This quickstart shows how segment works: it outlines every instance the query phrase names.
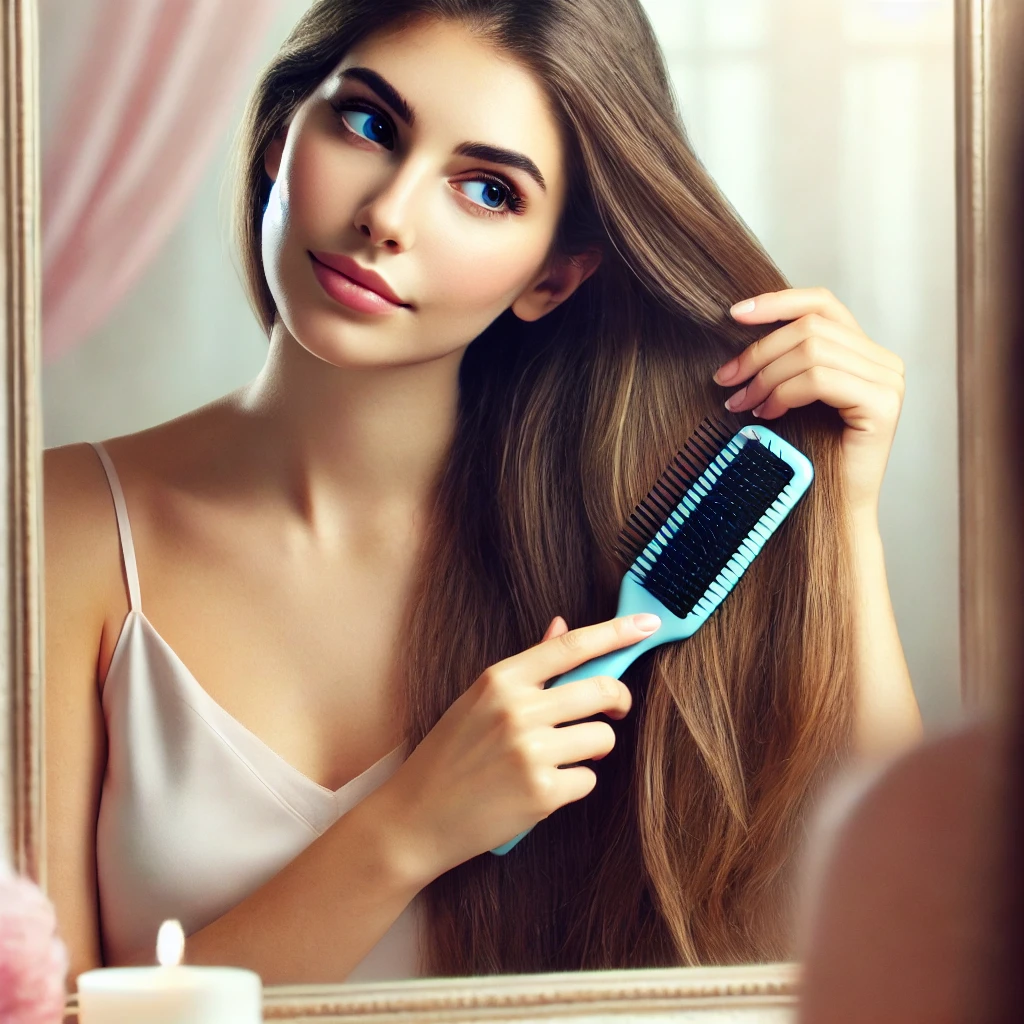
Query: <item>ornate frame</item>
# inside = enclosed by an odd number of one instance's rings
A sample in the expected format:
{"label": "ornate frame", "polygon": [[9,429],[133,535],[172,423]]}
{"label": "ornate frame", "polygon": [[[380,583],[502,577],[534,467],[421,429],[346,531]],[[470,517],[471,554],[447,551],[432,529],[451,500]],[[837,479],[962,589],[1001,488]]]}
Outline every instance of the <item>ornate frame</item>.
{"label": "ornate frame", "polygon": [[[379,1022],[434,1022],[469,1021],[502,1024],[527,1021],[551,1022],[568,1018],[604,1022],[612,1015],[678,1024],[698,1024],[710,1012],[716,1024],[752,1022],[759,1024],[790,1024],[795,1006],[798,968],[794,963],[743,967],[638,970],[450,979],[431,979],[388,983],[329,986],[281,986],[265,990],[264,1020],[287,1019],[351,1024],[368,1020]],[[70,998],[65,1024],[76,1021],[76,998]]]}
{"label": "ornate frame", "polygon": [[1010,328],[1015,288],[1009,277],[1016,265],[1007,217],[1015,163],[1019,89],[1024,83],[1022,53],[1016,52],[1024,40],[1024,6],[1016,0],[956,0],[956,78],[959,329],[958,354],[960,472],[961,672],[963,697],[968,705],[984,704],[1007,690],[1006,672],[1013,662],[1014,627],[1007,617],[1011,604],[1013,559],[1007,546],[1015,542],[1019,525],[1008,517],[1014,501],[1006,492],[1006,468],[1016,456],[1007,415],[1017,399],[1008,389],[1012,339]]}
{"label": "ornate frame", "polygon": [[[0,28],[0,80],[3,84],[0,228],[3,236],[0,278],[6,300],[0,312],[0,374],[7,401],[0,428],[4,493],[0,509],[0,560],[5,585],[0,604],[0,854],[45,888],[41,562],[40,262],[36,0],[5,0]],[[959,324],[963,676],[968,699],[993,689],[1002,662],[1000,600],[1007,531],[997,520],[1001,468],[1008,456],[999,404],[990,400],[1004,371],[1007,345],[999,297],[1008,297],[1009,285],[996,277],[1006,229],[995,212],[1007,183],[1002,177],[1014,93],[1007,91],[1007,38],[1024,38],[1024,8],[1015,0],[957,0],[957,92],[960,319]],[[265,1019],[372,1020],[382,1021],[603,1019],[612,1014],[686,1021],[710,1012],[716,1020],[789,1021],[796,999],[797,965],[778,964],[720,968],[619,971],[464,979],[428,979],[383,985],[287,986],[266,989]],[[68,1020],[77,1019],[75,997],[68,1001]]]}
{"label": "ornate frame", "polygon": [[43,837],[42,630],[41,581],[41,452],[39,358],[40,310],[38,118],[37,43],[34,1],[10,0],[4,3],[0,33],[0,79],[3,89],[1,131],[3,158],[0,168],[0,227],[4,236],[0,280],[5,300],[0,311],[1,374],[6,403],[0,430],[4,491],[0,514],[0,554],[5,588],[0,599],[0,834],[3,844],[0,856],[6,855],[17,870],[45,884]]}

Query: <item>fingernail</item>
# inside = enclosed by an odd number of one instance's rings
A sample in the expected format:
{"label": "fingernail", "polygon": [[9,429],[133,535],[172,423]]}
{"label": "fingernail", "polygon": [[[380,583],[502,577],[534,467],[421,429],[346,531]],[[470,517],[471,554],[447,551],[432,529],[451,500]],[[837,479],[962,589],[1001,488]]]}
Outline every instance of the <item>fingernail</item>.
{"label": "fingernail", "polygon": [[752,415],[756,417],[760,416],[761,411],[766,403],[764,402],[756,406],[752,411]]}
{"label": "fingernail", "polygon": [[640,613],[632,616],[634,625],[643,632],[653,632],[661,626],[661,619],[656,615],[648,613]]}
{"label": "fingernail", "polygon": [[754,299],[750,299],[738,303],[731,307],[730,314],[734,316],[754,311],[756,303]]}
{"label": "fingernail", "polygon": [[733,412],[742,402],[747,390],[746,386],[735,393],[724,403],[726,408]]}
{"label": "fingernail", "polygon": [[726,383],[734,377],[738,370],[739,366],[739,359],[732,359],[717,370],[713,378],[718,384]]}

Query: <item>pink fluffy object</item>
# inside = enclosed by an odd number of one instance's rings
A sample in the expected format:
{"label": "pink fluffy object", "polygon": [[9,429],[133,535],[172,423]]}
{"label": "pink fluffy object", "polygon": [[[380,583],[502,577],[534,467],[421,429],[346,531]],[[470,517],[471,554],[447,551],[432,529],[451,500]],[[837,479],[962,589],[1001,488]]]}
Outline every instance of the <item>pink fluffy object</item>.
{"label": "pink fluffy object", "polygon": [[42,891],[29,879],[16,876],[0,862],[0,1021],[4,1024],[59,1024],[63,1019],[65,999],[65,979],[68,968],[68,952],[57,934],[54,908]]}

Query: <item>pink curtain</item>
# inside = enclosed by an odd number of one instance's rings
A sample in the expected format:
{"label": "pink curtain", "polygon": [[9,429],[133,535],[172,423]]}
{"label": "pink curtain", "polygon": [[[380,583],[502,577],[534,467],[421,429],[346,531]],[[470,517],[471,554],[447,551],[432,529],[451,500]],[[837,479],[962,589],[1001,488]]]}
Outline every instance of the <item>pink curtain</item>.
{"label": "pink curtain", "polygon": [[254,74],[253,64],[281,0],[97,0],[88,40],[55,121],[56,129],[43,161],[42,251],[43,275],[43,357],[51,362],[95,330],[137,279],[178,222],[214,150],[228,129],[241,91],[249,87]]}

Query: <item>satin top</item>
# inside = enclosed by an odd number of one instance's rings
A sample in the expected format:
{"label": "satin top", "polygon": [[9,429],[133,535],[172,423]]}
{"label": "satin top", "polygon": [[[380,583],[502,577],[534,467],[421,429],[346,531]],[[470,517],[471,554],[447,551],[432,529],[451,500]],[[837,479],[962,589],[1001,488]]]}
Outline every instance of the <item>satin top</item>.
{"label": "satin top", "polygon": [[[113,500],[130,603],[101,692],[109,753],[99,803],[96,846],[101,932],[106,963],[116,962],[140,949],[154,948],[160,922],[177,917],[187,935],[214,921],[271,878],[338,819],[391,776],[405,759],[400,746],[334,792],[321,786],[284,760],[224,709],[205,690],[142,613],[137,565],[123,492],[110,457],[101,443],[92,443],[105,469]],[[417,896],[346,979],[352,982],[417,976],[420,900]]]}

